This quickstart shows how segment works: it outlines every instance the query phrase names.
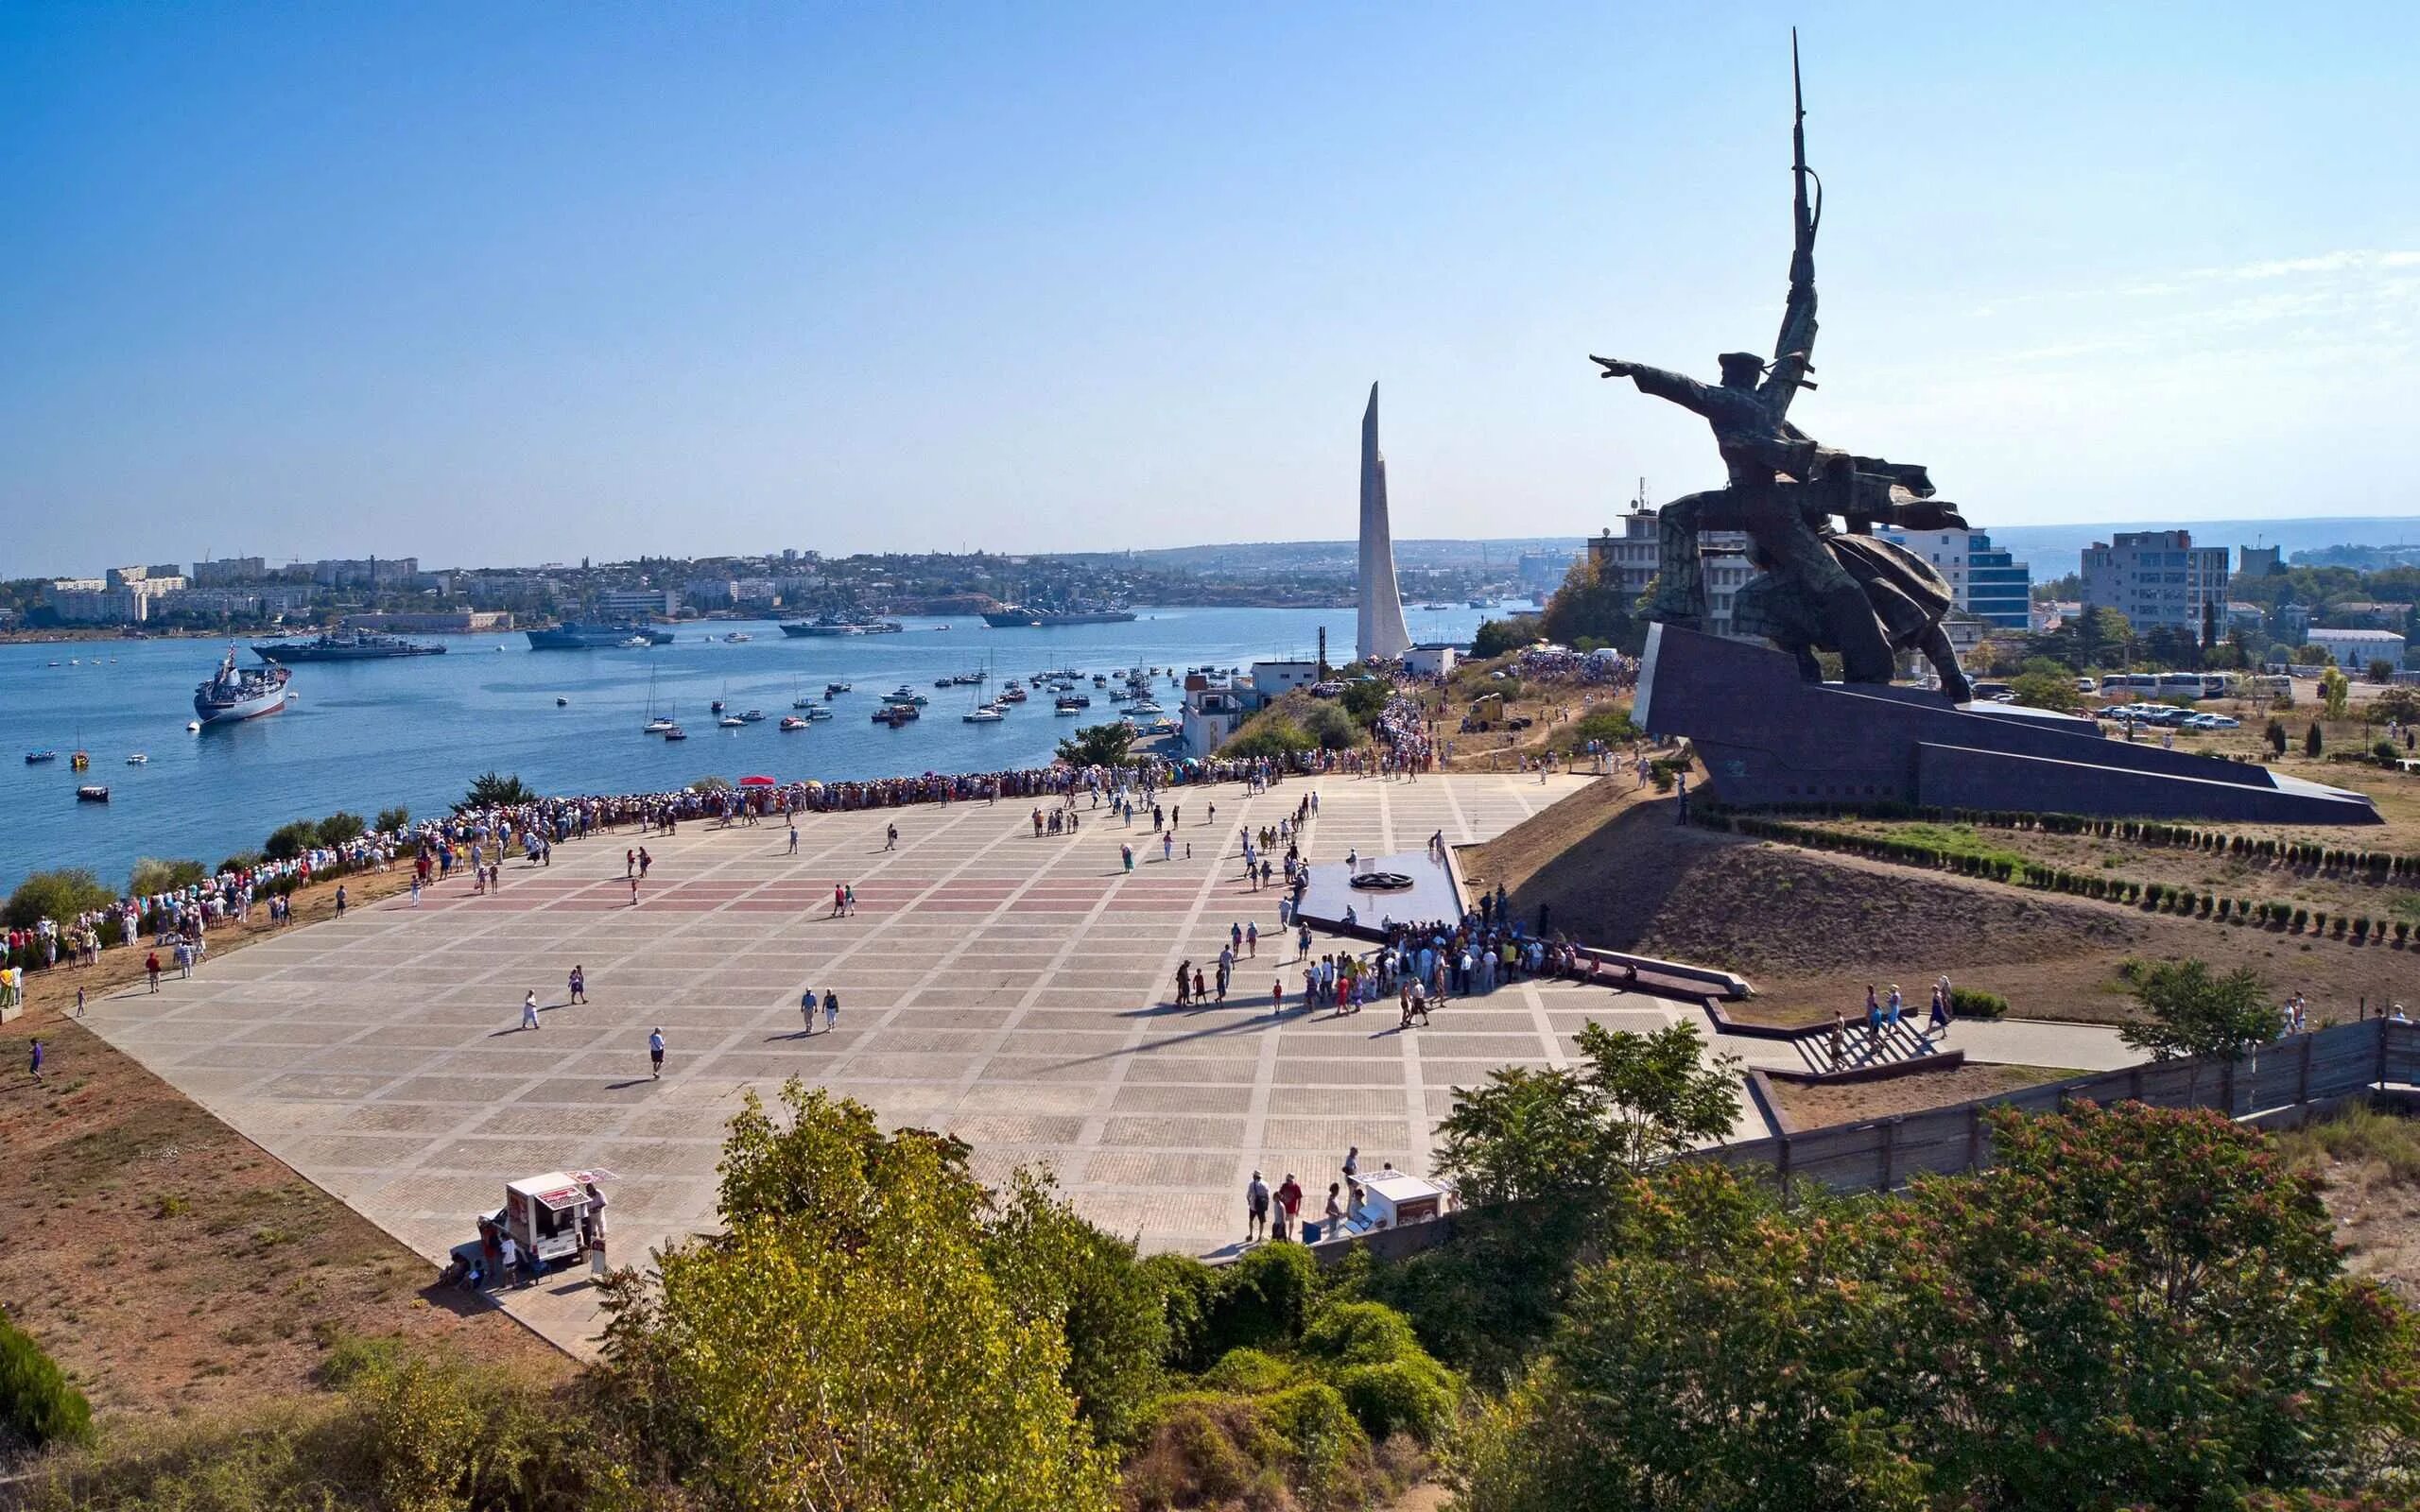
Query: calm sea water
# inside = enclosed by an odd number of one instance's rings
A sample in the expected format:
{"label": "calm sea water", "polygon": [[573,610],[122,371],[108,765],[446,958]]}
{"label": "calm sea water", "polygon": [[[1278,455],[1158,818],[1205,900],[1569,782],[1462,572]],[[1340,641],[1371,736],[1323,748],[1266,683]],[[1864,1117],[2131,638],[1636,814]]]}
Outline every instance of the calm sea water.
{"label": "calm sea water", "polygon": [[[120,887],[137,856],[192,857],[212,865],[292,818],[404,804],[416,815],[441,813],[480,771],[514,772],[542,792],[657,791],[710,775],[843,780],[1042,765],[1070,729],[1114,715],[1105,699],[1080,719],[1055,717],[1046,698],[1018,706],[1001,725],[964,725],[970,689],[934,689],[935,678],[989,666],[997,684],[1048,668],[1242,666],[1256,659],[1311,654],[1322,625],[1337,661],[1350,659],[1353,610],[1157,609],[1129,623],[1048,629],[992,630],[978,619],[910,620],[901,635],[837,639],[784,637],[770,622],[677,627],[675,644],[652,649],[531,652],[523,634],[441,637],[446,656],[296,666],[289,707],[275,716],[188,734],[193,689],[211,673],[223,644],[191,641],[0,644],[0,890],[43,868],[83,865]],[[775,728],[797,695],[820,696],[826,681],[851,681],[833,719],[794,733]],[[906,681],[931,699],[921,720],[893,730],[869,720],[880,696]],[[1483,614],[1460,607],[1448,611],[1408,610],[1415,637],[1467,640]],[[656,707],[683,723],[691,739],[672,744],[642,733],[651,692]],[[708,706],[717,696],[769,716],[738,731],[717,729]],[[74,789],[89,781],[112,788],[108,805],[77,802]],[[56,747],[58,763],[27,767],[25,751]],[[93,756],[89,774],[74,774],[66,757],[79,747]],[[753,636],[740,644],[718,639],[735,628]],[[124,765],[130,752],[147,753],[147,765]]]}

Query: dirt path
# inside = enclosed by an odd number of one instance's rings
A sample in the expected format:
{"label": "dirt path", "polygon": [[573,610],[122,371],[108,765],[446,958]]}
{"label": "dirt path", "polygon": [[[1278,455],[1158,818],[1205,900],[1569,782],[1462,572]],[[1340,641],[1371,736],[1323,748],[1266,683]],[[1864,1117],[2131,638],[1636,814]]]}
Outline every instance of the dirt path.
{"label": "dirt path", "polygon": [[[31,981],[28,1012],[0,1029],[0,1143],[12,1175],[0,1202],[0,1304],[50,1352],[103,1415],[147,1415],[235,1405],[305,1392],[327,1344],[346,1334],[398,1334],[545,1370],[568,1368],[568,1361],[504,1314],[485,1308],[459,1314],[448,1296],[426,1294],[427,1263],[66,1016],[79,984],[97,1001],[102,988],[140,980],[143,952],[119,949],[90,970],[57,969]],[[387,875],[343,879],[354,906],[409,885],[402,868]],[[333,915],[334,883],[296,892],[296,922]],[[213,930],[213,961],[272,931],[265,925]],[[47,1067],[39,1086],[25,1072],[30,1040],[44,1040]]]}

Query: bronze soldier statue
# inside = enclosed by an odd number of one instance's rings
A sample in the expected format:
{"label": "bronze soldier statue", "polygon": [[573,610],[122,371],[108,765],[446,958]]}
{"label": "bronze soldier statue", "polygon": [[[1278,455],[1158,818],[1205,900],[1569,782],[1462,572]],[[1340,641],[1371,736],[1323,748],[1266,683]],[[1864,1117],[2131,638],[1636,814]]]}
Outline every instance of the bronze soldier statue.
{"label": "bronze soldier statue", "polygon": [[[1789,405],[1806,380],[1817,325],[1812,248],[1820,217],[1820,180],[1811,200],[1805,155],[1803,94],[1794,129],[1795,238],[1789,295],[1772,364],[1748,352],[1722,353],[1717,386],[1639,363],[1592,356],[1606,378],[1629,377],[1639,390],[1687,408],[1707,420],[1726,466],[1727,487],[1673,500],[1659,511],[1659,575],[1650,618],[1694,627],[1703,623],[1704,598],[1698,535],[1703,530],[1744,530],[1766,575],[1742,591],[1749,615],[1737,627],[1770,636],[1811,669],[1816,645],[1839,651],[1848,681],[1887,684],[1892,679],[1895,648],[1922,649],[1943,674],[1944,691],[1962,702],[1969,694],[1939,622],[1954,599],[1939,574],[1912,554],[1870,537],[1875,522],[1915,530],[1963,527],[1954,508],[1930,501],[1934,490],[1924,468],[1852,455],[1821,445],[1786,419]],[[1848,522],[1845,537],[1832,526],[1834,514]]]}

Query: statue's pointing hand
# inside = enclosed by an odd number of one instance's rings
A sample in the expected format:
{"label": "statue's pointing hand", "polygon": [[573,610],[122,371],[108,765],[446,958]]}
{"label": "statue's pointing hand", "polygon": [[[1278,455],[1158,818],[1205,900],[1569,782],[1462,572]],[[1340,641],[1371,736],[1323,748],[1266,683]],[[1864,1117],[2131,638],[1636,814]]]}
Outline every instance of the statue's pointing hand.
{"label": "statue's pointing hand", "polygon": [[1605,378],[1630,377],[1634,375],[1637,365],[1619,359],[1612,359],[1591,355],[1590,359],[1603,369],[1599,376]]}

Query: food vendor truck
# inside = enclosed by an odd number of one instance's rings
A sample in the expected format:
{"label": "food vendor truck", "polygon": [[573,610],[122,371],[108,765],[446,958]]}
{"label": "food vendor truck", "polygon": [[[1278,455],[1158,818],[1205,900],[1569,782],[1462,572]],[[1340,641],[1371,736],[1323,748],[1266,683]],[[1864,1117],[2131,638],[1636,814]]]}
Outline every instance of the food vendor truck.
{"label": "food vendor truck", "polygon": [[534,1257],[542,1267],[560,1261],[576,1259],[585,1248],[586,1217],[592,1205],[587,1183],[571,1173],[558,1171],[507,1182],[502,1225],[523,1249]]}
{"label": "food vendor truck", "polygon": [[1389,1170],[1360,1178],[1364,1198],[1359,1210],[1368,1229],[1385,1229],[1435,1219],[1443,1211],[1445,1189],[1436,1182]]}

